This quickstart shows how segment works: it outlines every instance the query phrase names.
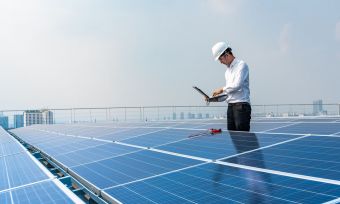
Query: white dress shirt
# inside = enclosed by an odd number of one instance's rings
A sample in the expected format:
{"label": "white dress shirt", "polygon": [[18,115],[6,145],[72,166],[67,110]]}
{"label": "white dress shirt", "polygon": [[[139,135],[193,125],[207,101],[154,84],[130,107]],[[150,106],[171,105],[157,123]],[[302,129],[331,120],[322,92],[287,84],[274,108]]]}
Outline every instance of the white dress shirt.
{"label": "white dress shirt", "polygon": [[226,103],[230,103],[246,102],[250,103],[250,99],[249,78],[249,72],[248,65],[243,61],[235,58],[227,69],[225,73],[226,85],[227,86],[223,87],[223,90],[227,95]]}

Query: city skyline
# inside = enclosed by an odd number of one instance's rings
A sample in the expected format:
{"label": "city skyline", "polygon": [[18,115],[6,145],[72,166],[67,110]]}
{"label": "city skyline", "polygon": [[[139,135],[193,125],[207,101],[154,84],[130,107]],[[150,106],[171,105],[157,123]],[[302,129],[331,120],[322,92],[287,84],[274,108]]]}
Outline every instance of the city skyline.
{"label": "city skyline", "polygon": [[124,106],[177,105],[205,105],[205,103],[191,86],[195,85],[210,94],[215,88],[223,86],[225,66],[215,62],[212,57],[211,46],[216,42],[225,40],[232,46],[235,56],[248,62],[250,72],[251,104],[311,103],[317,99],[322,99],[324,103],[340,103],[340,97],[336,89],[340,86],[339,76],[340,50],[340,1],[287,1],[275,2],[242,0],[160,1],[65,1],[58,2],[35,0],[27,1],[15,0],[0,2],[0,49],[2,77],[0,84],[2,88],[0,110],[11,109],[23,109]]}

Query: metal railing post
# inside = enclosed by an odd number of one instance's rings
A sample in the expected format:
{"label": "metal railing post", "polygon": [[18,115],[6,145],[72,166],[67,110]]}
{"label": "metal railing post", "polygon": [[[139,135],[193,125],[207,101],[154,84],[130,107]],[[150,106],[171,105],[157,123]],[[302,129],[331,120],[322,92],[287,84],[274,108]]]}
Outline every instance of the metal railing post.
{"label": "metal railing post", "polygon": [[71,110],[71,123],[75,123],[76,119],[75,110],[73,107]]}
{"label": "metal railing post", "polygon": [[159,122],[159,106],[157,106],[157,119]]}
{"label": "metal railing post", "polygon": [[143,116],[143,121],[145,121],[146,120],[145,115],[145,109],[144,105],[142,110]]}
{"label": "metal railing post", "polygon": [[139,112],[140,118],[139,116],[141,122],[142,120],[142,107],[139,107],[139,110],[140,114]]}
{"label": "metal railing post", "polygon": [[69,120],[72,125],[73,122],[73,116],[72,109],[70,109],[70,120]]}
{"label": "metal railing post", "polygon": [[125,116],[125,122],[127,119],[127,107],[124,107],[125,114],[124,118]]}
{"label": "metal railing post", "polygon": [[90,122],[92,122],[92,110],[90,108]]}

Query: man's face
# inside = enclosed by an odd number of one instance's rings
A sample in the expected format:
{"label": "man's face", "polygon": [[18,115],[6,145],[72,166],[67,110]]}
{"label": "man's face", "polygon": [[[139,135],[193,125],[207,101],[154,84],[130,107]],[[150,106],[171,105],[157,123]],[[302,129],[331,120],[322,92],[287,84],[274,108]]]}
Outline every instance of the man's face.
{"label": "man's face", "polygon": [[228,61],[229,63],[228,57],[229,59],[229,54],[225,53],[223,54],[219,57],[220,64],[221,63],[226,65],[230,65],[229,64]]}

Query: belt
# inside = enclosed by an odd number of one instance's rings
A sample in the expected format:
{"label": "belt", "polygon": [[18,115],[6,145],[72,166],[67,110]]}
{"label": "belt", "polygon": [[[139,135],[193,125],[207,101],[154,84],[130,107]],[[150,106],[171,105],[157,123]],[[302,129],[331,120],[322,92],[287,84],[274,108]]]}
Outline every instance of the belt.
{"label": "belt", "polygon": [[233,106],[246,105],[251,105],[247,102],[238,102],[236,103],[229,103],[228,106]]}

